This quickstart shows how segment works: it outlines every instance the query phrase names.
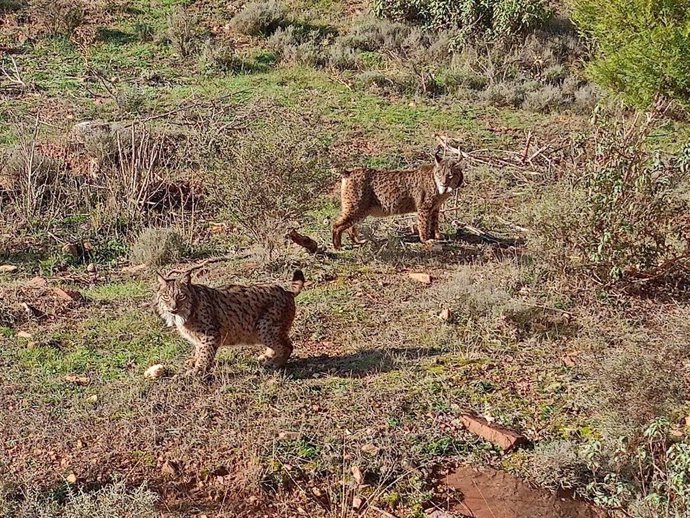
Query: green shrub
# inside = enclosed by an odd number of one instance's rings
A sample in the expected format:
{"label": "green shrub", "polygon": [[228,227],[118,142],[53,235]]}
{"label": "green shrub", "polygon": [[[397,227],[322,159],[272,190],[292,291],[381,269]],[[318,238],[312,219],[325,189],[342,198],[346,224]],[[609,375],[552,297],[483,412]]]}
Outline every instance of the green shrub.
{"label": "green shrub", "polygon": [[374,0],[374,12],[379,16],[415,23],[434,28],[459,29],[461,40],[474,36],[488,36],[494,38],[509,38],[538,27],[545,23],[550,17],[549,11],[542,0],[487,0],[480,2],[473,0]]}
{"label": "green shrub", "polygon": [[597,0],[574,0],[572,16],[580,30],[593,41],[597,56],[588,66],[589,73],[600,85],[617,94],[630,104],[642,108],[649,108],[658,93],[677,101],[687,108],[690,107],[690,9],[690,0],[655,1],[641,0],[615,0],[604,2]]}

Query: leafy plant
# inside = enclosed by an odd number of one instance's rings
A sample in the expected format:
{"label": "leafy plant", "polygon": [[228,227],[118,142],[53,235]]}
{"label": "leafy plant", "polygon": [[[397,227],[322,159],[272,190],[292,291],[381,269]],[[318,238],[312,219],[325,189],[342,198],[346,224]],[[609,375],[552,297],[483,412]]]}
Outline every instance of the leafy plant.
{"label": "leafy plant", "polygon": [[589,73],[597,82],[609,90],[621,95],[626,102],[641,108],[648,108],[653,105],[655,97],[658,93],[677,101],[686,107],[690,107],[690,0],[657,1],[639,0],[613,0],[605,3],[595,0],[573,0],[572,17],[583,34],[591,39],[596,51],[596,57],[588,66]]}

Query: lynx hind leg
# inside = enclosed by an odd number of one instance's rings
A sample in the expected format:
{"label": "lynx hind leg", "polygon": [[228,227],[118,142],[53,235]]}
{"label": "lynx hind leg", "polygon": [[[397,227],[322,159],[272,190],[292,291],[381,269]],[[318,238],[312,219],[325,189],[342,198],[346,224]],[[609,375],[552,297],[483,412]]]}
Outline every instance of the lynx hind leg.
{"label": "lynx hind leg", "polygon": [[366,217],[366,213],[360,211],[354,212],[347,212],[344,208],[342,213],[336,221],[333,227],[333,245],[336,250],[342,247],[342,233],[347,231],[351,238],[353,237],[353,231],[356,236],[356,230],[351,230],[354,224]]}
{"label": "lynx hind leg", "polygon": [[432,214],[428,209],[420,209],[418,213],[418,229],[420,240],[423,243],[428,241],[430,236],[430,228],[431,224]]}
{"label": "lynx hind leg", "polygon": [[277,368],[283,367],[286,363],[293,351],[293,347],[288,335],[294,316],[294,307],[290,308],[276,308],[275,315],[269,314],[262,318],[258,325],[258,337],[267,350],[259,357],[267,363],[267,364]]}

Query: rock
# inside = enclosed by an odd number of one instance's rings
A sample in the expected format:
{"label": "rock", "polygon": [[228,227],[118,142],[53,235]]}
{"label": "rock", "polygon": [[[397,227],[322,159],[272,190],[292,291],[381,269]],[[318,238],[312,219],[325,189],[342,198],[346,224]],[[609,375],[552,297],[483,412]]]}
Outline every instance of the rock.
{"label": "rock", "polygon": [[17,338],[27,339],[31,339],[33,336],[33,335],[27,332],[23,331],[19,331],[16,335]]}
{"label": "rock", "polygon": [[439,318],[445,322],[450,322],[453,318],[453,314],[451,310],[446,308],[447,309],[443,309],[439,315]]}
{"label": "rock", "polygon": [[53,288],[53,291],[58,298],[66,302],[74,302],[82,300],[82,294],[76,290],[57,288]]}
{"label": "rock", "polygon": [[281,440],[297,440],[299,439],[301,435],[299,432],[289,431],[283,431],[278,434],[278,439]]}
{"label": "rock", "polygon": [[23,308],[29,319],[42,319],[46,317],[45,313],[37,308],[33,306],[26,303],[21,303],[21,307]]}
{"label": "rock", "polygon": [[379,453],[380,449],[376,446],[372,444],[367,444],[361,447],[361,451],[369,455],[375,456]]}
{"label": "rock", "polygon": [[94,263],[89,263],[87,266],[87,272],[91,273],[95,273],[97,271],[96,266]]}
{"label": "rock", "polygon": [[26,282],[25,286],[32,289],[38,289],[45,288],[48,284],[46,279],[45,278],[38,276],[33,277],[33,278]]}
{"label": "rock", "polygon": [[364,480],[364,478],[361,471],[359,467],[355,465],[354,464],[351,468],[351,472],[353,476],[354,479],[358,485],[362,484]]}
{"label": "rock", "polygon": [[358,495],[355,495],[352,500],[352,508],[356,510],[357,510],[363,507],[364,503],[364,498]]}
{"label": "rock", "polygon": [[90,380],[89,377],[85,376],[81,376],[73,374],[69,374],[64,377],[65,381],[79,385],[85,385],[89,384]]}
{"label": "rock", "polygon": [[0,265],[0,273],[12,273],[17,271],[18,267],[14,265],[4,264],[6,265]]}
{"label": "rock", "polygon": [[147,369],[144,374],[144,377],[148,379],[156,379],[160,378],[164,376],[168,373],[168,369],[164,365],[160,364],[155,364]]}
{"label": "rock", "polygon": [[448,512],[439,509],[435,509],[435,510],[425,514],[427,518],[459,518],[458,515],[452,514]]}
{"label": "rock", "polygon": [[429,274],[423,273],[417,273],[411,272],[413,273],[408,273],[409,278],[417,282],[419,282],[425,284],[431,284],[432,280],[431,276]]}
{"label": "rock", "polygon": [[38,342],[35,341],[31,341],[26,344],[26,348],[29,349],[34,349],[39,346]]}
{"label": "rock", "polygon": [[77,478],[76,474],[72,473],[71,472],[68,476],[67,474],[66,480],[68,483],[73,485],[77,483]]}
{"label": "rock", "polygon": [[171,477],[176,477],[179,473],[179,467],[177,463],[173,461],[166,461],[161,468],[161,473],[166,476]]}
{"label": "rock", "polygon": [[138,264],[140,265],[136,265],[124,267],[120,270],[124,273],[134,274],[145,270],[149,268],[147,264]]}
{"label": "rock", "polygon": [[515,448],[520,445],[526,444],[528,441],[525,437],[516,432],[500,426],[490,423],[482,417],[465,414],[460,418],[463,425],[471,432],[483,438],[507,452]]}
{"label": "rock", "polygon": [[91,404],[96,404],[98,401],[98,397],[95,393],[94,395],[92,395],[87,398],[86,399],[87,402]]}

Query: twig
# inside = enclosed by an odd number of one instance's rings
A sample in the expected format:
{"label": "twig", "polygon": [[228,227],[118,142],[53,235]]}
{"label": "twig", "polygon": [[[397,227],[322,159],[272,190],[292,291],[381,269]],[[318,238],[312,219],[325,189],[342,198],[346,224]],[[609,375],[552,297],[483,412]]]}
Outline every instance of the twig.
{"label": "twig", "polygon": [[387,518],[398,518],[397,516],[378,507],[377,506],[369,505],[368,508],[379,513],[383,516]]}
{"label": "twig", "polygon": [[221,257],[211,258],[206,260],[199,264],[186,269],[182,270],[175,269],[168,272],[168,276],[175,274],[187,274],[200,269],[210,264],[237,259],[243,259],[251,256],[248,255],[238,257],[236,256],[226,255]]}

